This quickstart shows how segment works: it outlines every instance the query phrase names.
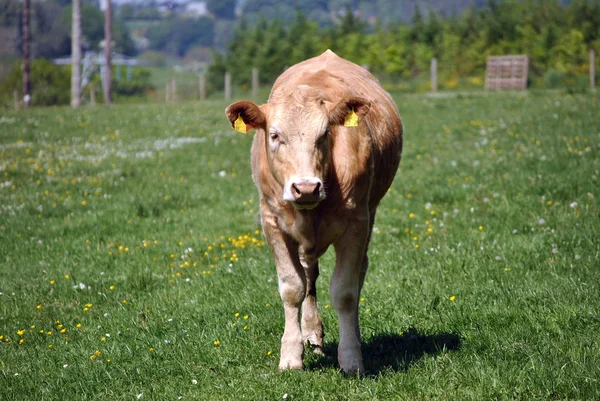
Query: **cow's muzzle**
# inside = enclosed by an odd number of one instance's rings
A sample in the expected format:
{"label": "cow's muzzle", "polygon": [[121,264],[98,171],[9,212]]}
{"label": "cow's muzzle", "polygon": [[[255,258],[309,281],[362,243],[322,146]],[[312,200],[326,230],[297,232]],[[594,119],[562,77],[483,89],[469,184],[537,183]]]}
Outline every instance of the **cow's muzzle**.
{"label": "cow's muzzle", "polygon": [[284,200],[291,202],[298,209],[312,209],[317,206],[319,202],[325,198],[325,193],[322,181],[317,178],[313,178],[309,179],[301,179],[295,180],[290,183],[287,191],[285,191]]}

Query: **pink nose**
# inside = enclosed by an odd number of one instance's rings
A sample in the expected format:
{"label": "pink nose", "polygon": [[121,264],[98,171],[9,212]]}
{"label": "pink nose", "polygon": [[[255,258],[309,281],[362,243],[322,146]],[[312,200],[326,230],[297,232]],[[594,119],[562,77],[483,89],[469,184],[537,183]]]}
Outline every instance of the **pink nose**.
{"label": "pink nose", "polygon": [[292,183],[291,187],[291,191],[295,202],[302,203],[314,203],[319,201],[321,188],[321,182],[312,182],[310,181],[302,180],[297,182]]}

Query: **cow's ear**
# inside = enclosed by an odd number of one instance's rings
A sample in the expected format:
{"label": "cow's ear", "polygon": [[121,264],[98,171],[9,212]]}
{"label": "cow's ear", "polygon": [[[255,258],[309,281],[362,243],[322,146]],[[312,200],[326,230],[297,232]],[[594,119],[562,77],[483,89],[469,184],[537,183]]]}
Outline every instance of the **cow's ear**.
{"label": "cow's ear", "polygon": [[360,123],[370,110],[371,102],[364,98],[356,97],[352,97],[341,100],[329,111],[329,122],[333,125],[356,126]]}
{"label": "cow's ear", "polygon": [[238,101],[228,106],[225,111],[227,117],[231,123],[233,128],[238,131],[244,133],[253,129],[259,128],[266,129],[266,115],[263,111],[267,105],[259,106],[250,101]]}

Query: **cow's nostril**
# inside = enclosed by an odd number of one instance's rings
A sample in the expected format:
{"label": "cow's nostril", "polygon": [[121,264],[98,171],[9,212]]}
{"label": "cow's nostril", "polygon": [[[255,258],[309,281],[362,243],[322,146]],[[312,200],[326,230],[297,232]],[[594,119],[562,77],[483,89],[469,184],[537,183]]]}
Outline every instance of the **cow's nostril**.
{"label": "cow's nostril", "polygon": [[295,199],[296,199],[302,195],[301,190],[297,187],[296,183],[293,183],[291,187],[292,191],[292,195],[293,194]]}
{"label": "cow's nostril", "polygon": [[313,192],[313,194],[318,195],[320,193],[321,187],[321,183],[319,182],[317,182],[315,186],[315,188]]}

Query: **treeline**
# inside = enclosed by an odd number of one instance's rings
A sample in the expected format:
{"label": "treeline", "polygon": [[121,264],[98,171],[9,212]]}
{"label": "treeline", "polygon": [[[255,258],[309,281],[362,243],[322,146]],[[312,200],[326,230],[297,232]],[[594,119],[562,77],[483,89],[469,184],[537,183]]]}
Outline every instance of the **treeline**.
{"label": "treeline", "polygon": [[299,10],[291,24],[276,19],[269,21],[261,20],[253,24],[241,21],[225,53],[216,55],[209,71],[212,82],[220,83],[225,70],[231,72],[236,83],[244,85],[249,83],[253,66],[259,68],[262,82],[272,82],[285,68],[305,59],[315,56],[329,48],[341,56],[365,66],[379,78],[392,82],[421,75],[429,71],[431,59],[435,57],[439,62],[442,79],[451,80],[463,77],[483,75],[487,55],[526,54],[530,57],[530,75],[552,81],[563,77],[587,74],[589,66],[589,48],[600,50],[600,1],[575,0],[564,7],[556,0],[530,0],[526,1],[502,0],[488,2],[484,8],[469,7],[459,16],[442,18],[432,8],[425,12],[417,7],[409,24],[398,24],[388,27],[363,21],[349,8],[333,27],[320,27]]}
{"label": "treeline", "polygon": [[[69,55],[71,51],[71,31],[72,11],[71,0],[32,0],[31,5],[31,49],[33,58],[55,58]],[[6,47],[11,47],[19,56],[22,50],[22,14],[23,6],[22,1],[8,0],[0,0],[0,41],[12,41],[12,44],[5,44]],[[100,43],[104,38],[104,13],[100,10],[95,1],[83,1],[81,7],[83,49],[96,51],[100,49]],[[129,32],[121,19],[117,16],[113,21],[112,39],[115,43],[114,50],[127,55],[133,55],[137,52]]]}

